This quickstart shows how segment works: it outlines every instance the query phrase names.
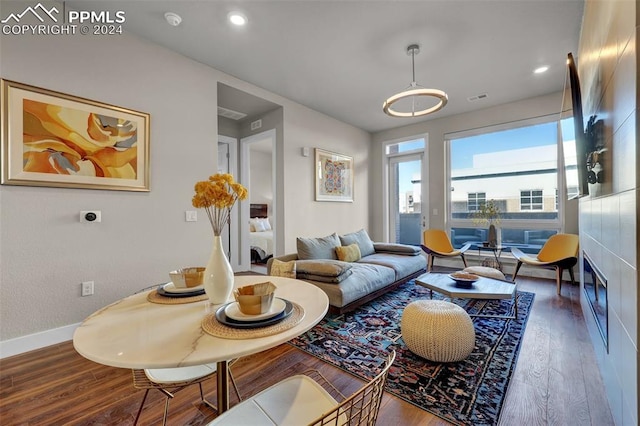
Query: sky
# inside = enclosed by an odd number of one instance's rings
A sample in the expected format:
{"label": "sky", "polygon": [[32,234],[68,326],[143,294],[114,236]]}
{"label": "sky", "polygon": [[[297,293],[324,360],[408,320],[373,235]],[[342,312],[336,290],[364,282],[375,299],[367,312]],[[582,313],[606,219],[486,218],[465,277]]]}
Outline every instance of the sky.
{"label": "sky", "polygon": [[[557,140],[557,126],[555,121],[551,122],[535,125],[452,140],[451,151],[453,169],[466,168],[471,168],[473,164],[473,155],[483,153],[547,145],[555,145]],[[420,162],[414,161],[401,165],[399,174],[400,192],[412,191],[411,180],[420,175]],[[562,120],[562,132],[564,140],[573,140],[574,136],[572,120]],[[401,152],[419,148],[424,141],[421,139],[401,144],[400,148]]]}

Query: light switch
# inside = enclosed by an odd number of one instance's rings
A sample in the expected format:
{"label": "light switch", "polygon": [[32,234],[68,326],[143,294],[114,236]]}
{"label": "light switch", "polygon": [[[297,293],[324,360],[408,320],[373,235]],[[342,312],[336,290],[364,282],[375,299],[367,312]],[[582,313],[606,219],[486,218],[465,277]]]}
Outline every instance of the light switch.
{"label": "light switch", "polygon": [[186,211],[185,214],[185,220],[188,222],[196,222],[197,220],[197,211]]}

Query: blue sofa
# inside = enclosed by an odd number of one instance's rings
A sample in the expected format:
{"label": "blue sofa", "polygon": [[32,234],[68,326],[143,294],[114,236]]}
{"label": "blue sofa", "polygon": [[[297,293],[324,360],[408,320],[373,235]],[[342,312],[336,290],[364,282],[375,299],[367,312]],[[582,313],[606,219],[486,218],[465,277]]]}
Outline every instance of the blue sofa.
{"label": "blue sofa", "polygon": [[[401,244],[375,243],[371,241],[365,231],[361,230],[355,233],[339,236],[335,234],[320,238],[297,238],[298,252],[270,259],[267,264],[267,270],[270,275],[274,259],[283,262],[295,262],[296,277],[320,287],[329,297],[330,311],[340,313],[347,312],[377,297],[426,272],[426,259],[419,247]],[[358,244],[361,257],[355,261],[349,262],[338,259],[335,248],[347,245]]]}

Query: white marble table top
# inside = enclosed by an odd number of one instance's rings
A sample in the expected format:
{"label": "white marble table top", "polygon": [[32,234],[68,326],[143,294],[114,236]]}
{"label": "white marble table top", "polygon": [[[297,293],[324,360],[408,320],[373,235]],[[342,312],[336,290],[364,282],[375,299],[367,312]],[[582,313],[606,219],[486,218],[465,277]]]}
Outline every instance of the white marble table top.
{"label": "white marble table top", "polygon": [[448,276],[448,274],[442,273],[426,273],[416,279],[416,283],[451,298],[482,299],[506,299],[513,298],[516,291],[516,287],[515,283],[507,281],[503,281],[485,277],[480,277],[478,281],[474,282],[471,288],[463,288],[456,286],[455,281]]}
{"label": "white marble table top", "polygon": [[224,361],[259,352],[279,345],[309,330],[323,318],[328,308],[328,299],[325,293],[314,285],[295,279],[267,276],[236,276],[235,287],[271,280],[277,287],[276,296],[295,302],[304,308],[304,319],[294,327],[278,334],[266,337],[236,340],[213,337],[202,330],[201,323],[204,316],[215,311],[220,305],[210,305],[208,301],[171,305],[155,304],[147,301],[147,292],[133,295],[116,302],[92,314],[76,329],[73,339],[75,349],[83,356],[93,361],[106,365],[125,368],[167,368],[196,365]]}

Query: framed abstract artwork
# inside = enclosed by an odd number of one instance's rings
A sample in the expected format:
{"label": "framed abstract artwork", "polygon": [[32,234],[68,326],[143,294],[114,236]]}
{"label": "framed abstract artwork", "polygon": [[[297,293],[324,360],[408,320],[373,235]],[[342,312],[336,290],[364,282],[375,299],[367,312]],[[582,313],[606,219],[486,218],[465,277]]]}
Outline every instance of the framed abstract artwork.
{"label": "framed abstract artwork", "polygon": [[3,79],[1,83],[2,114],[1,118],[2,158],[2,184],[135,191],[149,191],[149,142],[150,118],[148,114]]}
{"label": "framed abstract artwork", "polygon": [[322,201],[353,202],[354,173],[353,158],[348,156],[335,153],[316,148],[315,153],[315,201]]}

